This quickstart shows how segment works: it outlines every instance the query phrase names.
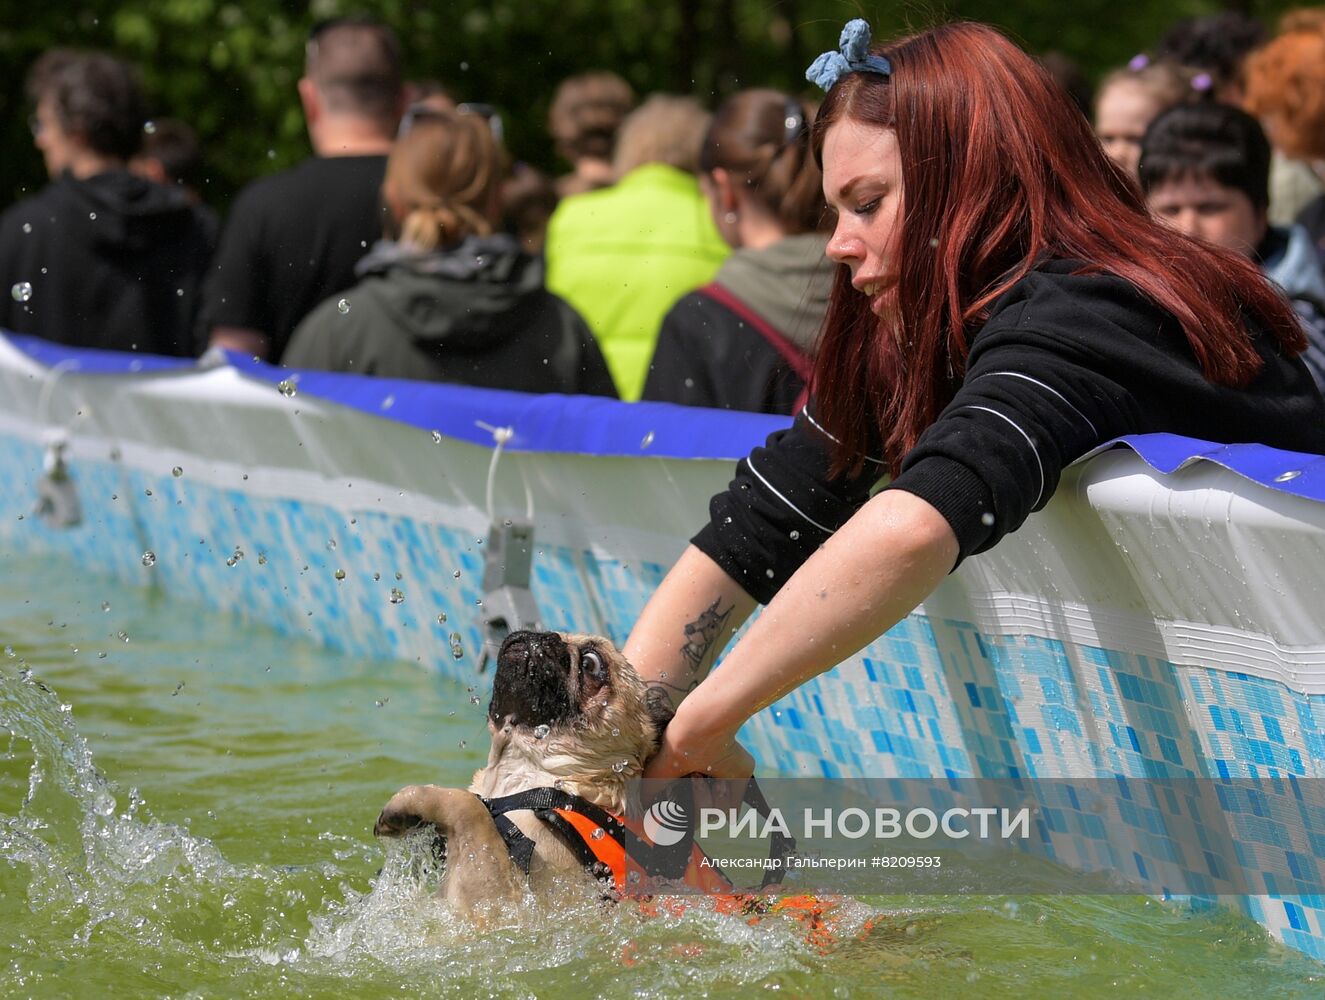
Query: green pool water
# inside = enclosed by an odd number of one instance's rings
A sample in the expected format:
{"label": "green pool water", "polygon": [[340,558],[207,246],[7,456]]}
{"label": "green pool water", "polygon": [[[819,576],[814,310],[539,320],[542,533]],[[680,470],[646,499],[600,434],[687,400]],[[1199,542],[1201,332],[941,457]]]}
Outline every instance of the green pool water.
{"label": "green pool water", "polygon": [[85,572],[67,561],[0,556],[0,874],[0,995],[42,997],[712,996],[887,997],[1009,996],[1322,997],[1325,968],[1275,943],[1254,923],[1223,909],[1201,912],[1140,897],[894,897],[847,901],[839,941],[825,951],[807,943],[798,925],[773,919],[754,926],[695,904],[679,916],[647,919],[626,907],[521,912],[506,926],[476,931],[431,902],[407,847],[385,852],[369,833],[378,809],[395,788],[412,781],[464,784],[484,760],[486,689],[447,682],[415,663],[363,662]]}

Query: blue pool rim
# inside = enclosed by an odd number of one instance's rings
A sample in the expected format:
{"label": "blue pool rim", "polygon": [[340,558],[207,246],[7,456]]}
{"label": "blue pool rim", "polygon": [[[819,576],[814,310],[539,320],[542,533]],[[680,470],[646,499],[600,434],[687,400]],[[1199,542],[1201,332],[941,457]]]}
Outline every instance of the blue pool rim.
{"label": "blue pool rim", "polygon": [[[299,392],[390,420],[483,446],[493,446],[493,427],[513,428],[507,450],[609,456],[732,461],[742,457],[776,431],[788,426],[788,417],[645,402],[626,403],[601,397],[530,394],[457,385],[288,368],[268,364],[238,352],[223,352],[225,363],[247,377],[274,385],[289,379]],[[1325,503],[1325,456],[1302,454],[1258,444],[1219,444],[1173,434],[1125,435],[1106,443],[1091,454],[1116,446],[1127,446],[1156,471],[1168,475],[1194,462],[1210,462],[1273,491]],[[198,368],[197,360],[71,347],[32,336],[4,334],[10,343],[38,364],[86,375],[113,375],[179,373]]]}

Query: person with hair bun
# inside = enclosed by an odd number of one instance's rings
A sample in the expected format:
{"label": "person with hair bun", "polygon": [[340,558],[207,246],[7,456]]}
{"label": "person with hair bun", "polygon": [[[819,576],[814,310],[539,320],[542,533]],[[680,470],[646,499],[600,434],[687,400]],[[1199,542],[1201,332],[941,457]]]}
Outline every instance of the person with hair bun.
{"label": "person with hair bun", "polygon": [[757,412],[791,414],[801,408],[812,364],[814,340],[827,309],[833,271],[824,257],[826,210],[822,194],[822,177],[811,148],[812,109],[801,100],[773,90],[753,89],[728,98],[712,119],[700,153],[700,181],[720,236],[734,249],[711,283],[681,298],[664,317],[643,393],[643,399]]}
{"label": "person with hair bun", "polygon": [[549,111],[549,130],[555,142],[557,154],[573,167],[572,173],[556,179],[556,194],[562,198],[611,185],[614,181],[612,158],[617,132],[635,104],[635,95],[629,84],[617,74],[607,71],[596,71],[569,77],[558,86]]}
{"label": "person with hair bun", "polygon": [[[840,50],[817,58],[808,75],[828,91],[814,124],[813,141],[835,227],[825,249],[837,270],[805,410],[737,465],[733,483],[710,502],[710,518],[644,608],[624,648],[659,709],[676,708],[645,777],[670,778],[693,771],[731,779],[751,775],[754,761],[735,740],[745,720],[869,644],[914,609],[964,560],[994,547],[1052,499],[1069,464],[1120,435],[1165,432],[1217,442],[1259,442],[1290,451],[1325,454],[1325,403],[1300,358],[1306,338],[1291,305],[1244,254],[1188,239],[1149,216],[1137,186],[1107,159],[1087,122],[1045,70],[997,30],[977,23],[948,24],[871,49],[867,24],[853,20],[842,33]],[[768,605],[710,675],[709,667],[758,602]]]}
{"label": "person with hair bun", "polygon": [[288,366],[457,383],[521,391],[616,395],[607,367],[589,329],[571,306],[544,288],[542,260],[523,252],[516,237],[499,231],[503,156],[488,126],[480,116],[415,107],[388,159],[381,195],[387,210],[386,235],[356,267],[359,283],[319,304],[298,326],[283,360]]}

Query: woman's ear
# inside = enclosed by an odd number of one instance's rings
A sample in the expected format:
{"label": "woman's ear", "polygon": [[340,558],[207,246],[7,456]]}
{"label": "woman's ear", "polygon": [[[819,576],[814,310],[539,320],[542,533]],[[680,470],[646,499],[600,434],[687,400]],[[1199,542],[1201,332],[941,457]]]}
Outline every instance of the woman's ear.
{"label": "woman's ear", "polygon": [[728,171],[722,168],[715,168],[708,176],[714,192],[714,201],[719,211],[725,213],[735,212],[738,208],[736,188]]}

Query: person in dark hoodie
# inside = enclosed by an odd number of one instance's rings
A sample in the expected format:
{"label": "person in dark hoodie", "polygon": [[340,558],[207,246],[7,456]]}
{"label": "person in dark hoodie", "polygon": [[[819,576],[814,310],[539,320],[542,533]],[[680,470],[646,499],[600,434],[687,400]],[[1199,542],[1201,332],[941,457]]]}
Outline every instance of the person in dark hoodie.
{"label": "person in dark hoodie", "polygon": [[128,162],[141,146],[146,105],[131,67],[105,54],[53,49],[36,62],[28,74],[27,89],[36,106],[31,128],[52,180],[42,191],[11,206],[0,219],[0,327],[76,346],[188,356],[196,353],[191,332],[201,278],[213,248],[207,224],[197,209],[179,189],[150,182],[128,171]]}
{"label": "person in dark hoodie", "polygon": [[406,116],[406,127],[389,156],[381,194],[388,214],[386,235],[358,265],[359,283],[319,304],[297,327],[282,362],[287,366],[456,383],[521,391],[616,396],[613,382],[592,334],[574,308],[544,288],[542,260],[524,253],[515,237],[499,231],[502,154],[484,119],[474,114],[418,110]]}
{"label": "person in dark hoodie", "polygon": [[1319,387],[1325,391],[1325,277],[1310,236],[1302,226],[1281,227],[1268,224],[1271,146],[1257,119],[1239,109],[1225,104],[1194,104],[1175,107],[1155,118],[1143,137],[1140,170],[1141,187],[1151,213],[1184,233],[1250,257],[1287,296],[1300,317],[1308,339],[1302,359]]}
{"label": "person in dark hoodie", "polygon": [[833,272],[824,259],[826,213],[822,193],[822,175],[810,148],[811,109],[797,99],[770,89],[752,89],[733,96],[722,105],[710,124],[701,151],[701,183],[720,235],[734,250],[710,284],[682,297],[664,317],[642,397],[647,400],[768,413],[793,414],[803,406],[815,339],[827,308]]}

